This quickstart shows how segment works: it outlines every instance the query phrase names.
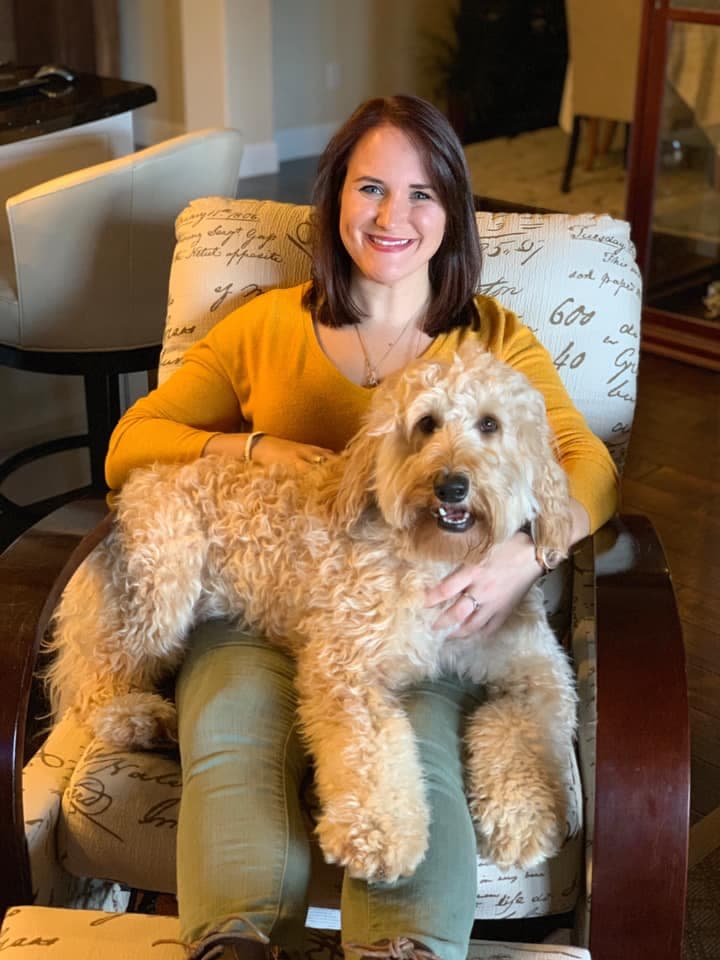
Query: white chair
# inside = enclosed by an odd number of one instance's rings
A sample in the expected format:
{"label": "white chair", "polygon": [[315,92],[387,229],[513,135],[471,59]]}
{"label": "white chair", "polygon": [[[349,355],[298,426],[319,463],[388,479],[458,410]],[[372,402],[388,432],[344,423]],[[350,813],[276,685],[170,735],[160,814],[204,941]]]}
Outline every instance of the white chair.
{"label": "white chair", "polygon": [[579,142],[582,122],[586,120],[589,134],[587,169],[591,169],[598,146],[598,132],[601,120],[609,123],[600,153],[609,149],[618,121],[628,126],[633,121],[643,6],[640,0],[565,0],[569,53],[569,61],[561,110],[561,125],[571,127],[571,136],[561,190],[569,193]]}
{"label": "white chair", "polygon": [[[559,634],[566,639],[576,666],[580,699],[578,763],[567,772],[573,804],[565,845],[557,857],[535,869],[500,871],[486,860],[478,859],[477,937],[469,957],[551,960],[555,956],[602,960],[679,960],[684,896],[689,761],[682,645],[672,591],[656,537],[645,518],[618,517],[546,582],[546,602]],[[0,654],[10,673],[26,680],[0,692],[0,841],[6,867],[0,873],[0,910],[11,905],[1,937],[25,939],[24,960],[45,960],[44,947],[32,948],[32,938],[54,939],[56,957],[152,958],[165,955],[149,945],[178,935],[175,919],[122,914],[103,930],[103,911],[124,911],[132,889],[175,892],[175,829],[182,779],[177,757],[166,753],[111,753],[66,716],[23,771],[21,741],[37,633],[43,633],[57,594],[79,561],[108,529],[107,518],[74,553],[37,622],[29,613],[26,593],[21,618],[0,624]],[[573,398],[622,468],[633,418],[640,329],[640,283],[627,224],[605,216],[478,213],[478,225],[485,258],[481,287],[519,313],[547,346]],[[169,376],[190,344],[237,305],[271,286],[287,286],[309,278],[309,207],[212,197],[195,201],[179,215],[160,377]],[[339,872],[316,859],[308,926],[327,928],[338,924]],[[307,957],[334,949],[330,935],[310,931]],[[553,927],[567,939],[561,950],[540,942]],[[18,574],[0,562],[0,583],[10,590]],[[523,947],[494,942],[524,939]]]}
{"label": "white chair", "polygon": [[[90,489],[99,493],[104,489],[103,466],[109,435],[120,414],[119,375],[156,369],[167,305],[167,280],[174,242],[174,220],[190,199],[216,192],[235,193],[243,144],[239,131],[210,129],[181,136],[144,150],[57,177],[7,197],[5,231],[0,230],[0,364],[20,370],[83,377],[88,433],[42,442],[11,457],[0,466],[0,484],[20,466],[54,452],[88,445],[90,449]],[[75,489],[23,507],[0,494],[0,509],[14,515],[24,526],[80,493]],[[48,385],[39,381],[40,392]]]}

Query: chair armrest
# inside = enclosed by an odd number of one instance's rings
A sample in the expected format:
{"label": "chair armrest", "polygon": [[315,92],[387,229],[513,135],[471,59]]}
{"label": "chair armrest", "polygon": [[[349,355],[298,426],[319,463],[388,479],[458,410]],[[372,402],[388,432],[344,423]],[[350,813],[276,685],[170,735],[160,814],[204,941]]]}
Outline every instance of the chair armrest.
{"label": "chair armrest", "polygon": [[686,889],[690,783],[689,771],[690,749],[686,672],[682,634],[670,576],[661,545],[649,519],[635,514],[616,517],[595,536],[597,639],[597,732],[595,822],[592,873],[590,947],[593,960],[647,960],[680,960]]}
{"label": "chair armrest", "polygon": [[0,873],[0,917],[10,905],[32,902],[31,879],[25,840],[22,795],[22,772],[26,757],[25,744],[28,708],[39,645],[58,597],[65,584],[82,559],[104,536],[109,525],[109,517],[78,545],[79,537],[94,526],[107,510],[103,500],[89,501],[62,508],[29,529],[0,556],[0,593],[3,603],[3,616],[0,620],[0,661],[4,665],[0,675],[0,861],[4,865]]}

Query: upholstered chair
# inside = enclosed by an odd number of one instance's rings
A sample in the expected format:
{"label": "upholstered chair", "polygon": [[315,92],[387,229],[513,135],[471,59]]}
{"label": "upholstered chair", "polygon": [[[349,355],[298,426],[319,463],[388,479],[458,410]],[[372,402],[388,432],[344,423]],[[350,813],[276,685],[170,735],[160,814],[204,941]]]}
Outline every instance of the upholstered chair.
{"label": "upholstered chair", "polygon": [[[682,645],[673,595],[661,549],[646,518],[619,515],[546,580],[546,604],[560,641],[566,644],[575,666],[580,699],[577,753],[567,767],[567,788],[572,799],[565,844],[557,857],[535,869],[502,871],[486,860],[478,858],[477,922],[470,955],[477,958],[631,960],[679,960],[687,842],[688,740]],[[0,800],[5,880],[0,873],[0,893],[8,910],[1,942],[23,941],[23,960],[50,956],[33,942],[52,941],[56,957],[179,958],[176,917],[124,913],[140,891],[175,892],[175,828],[182,787],[179,761],[173,752],[117,753],[95,740],[66,715],[22,770],[22,739],[32,663],[61,586],[110,525],[107,518],[82,543],[50,591],[41,616],[30,615],[27,593],[22,624],[0,624],[0,651],[19,679],[2,698]],[[641,283],[627,224],[605,216],[484,212],[476,214],[485,259],[480,289],[515,310],[546,345],[573,399],[622,469],[632,427],[640,343]],[[272,286],[295,284],[309,277],[310,208],[285,204],[211,197],[194,201],[178,216],[160,378],[171,376],[189,346],[230,311]],[[324,865],[318,853],[308,916],[308,956],[337,949],[332,931],[339,926],[339,871]],[[13,576],[11,550],[5,558],[5,578]]]}
{"label": "upholstered chair", "polygon": [[[68,471],[84,479],[80,486],[101,493],[104,489],[103,466],[109,435],[121,412],[120,381],[124,375],[156,369],[166,314],[168,273],[174,244],[174,220],[190,199],[218,192],[235,193],[243,145],[242,135],[234,130],[208,129],[167,140],[153,147],[36,183],[5,198],[6,219],[0,216],[0,364],[15,370],[5,371],[2,395],[30,434],[34,427],[20,400],[29,391],[24,371],[46,375],[33,377],[34,390],[46,401],[42,405],[33,393],[33,404],[48,422],[72,420],[73,395],[49,376],[83,378],[87,431],[40,441],[0,463],[0,484],[22,466],[41,457],[77,447],[89,447],[91,470]],[[78,487],[29,502],[0,495],[0,509],[25,527],[63,502],[78,497]]]}

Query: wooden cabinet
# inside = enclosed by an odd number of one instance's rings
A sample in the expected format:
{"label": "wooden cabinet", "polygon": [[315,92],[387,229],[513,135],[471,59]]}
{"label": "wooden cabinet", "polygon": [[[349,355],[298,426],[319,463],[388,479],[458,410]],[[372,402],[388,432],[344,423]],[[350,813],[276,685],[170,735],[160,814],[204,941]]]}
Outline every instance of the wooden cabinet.
{"label": "wooden cabinet", "polygon": [[720,0],[645,0],[635,113],[631,144],[626,215],[630,221],[645,282],[643,347],[648,350],[720,371]]}

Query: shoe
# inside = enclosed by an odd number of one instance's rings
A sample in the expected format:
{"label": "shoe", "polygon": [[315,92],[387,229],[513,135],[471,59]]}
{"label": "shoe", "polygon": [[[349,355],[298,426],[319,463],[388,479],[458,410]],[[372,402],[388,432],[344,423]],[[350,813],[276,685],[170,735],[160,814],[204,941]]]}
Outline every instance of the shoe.
{"label": "shoe", "polygon": [[361,960],[442,960],[436,954],[419,941],[404,937],[398,937],[393,939],[384,939],[370,945],[363,945],[351,943],[342,945],[348,949],[361,955]]}

